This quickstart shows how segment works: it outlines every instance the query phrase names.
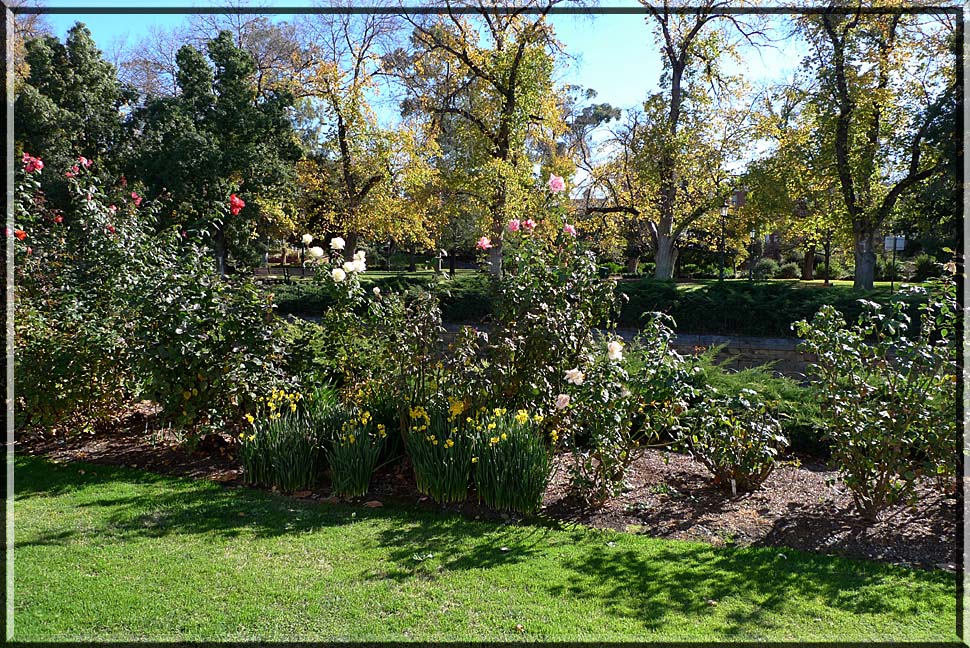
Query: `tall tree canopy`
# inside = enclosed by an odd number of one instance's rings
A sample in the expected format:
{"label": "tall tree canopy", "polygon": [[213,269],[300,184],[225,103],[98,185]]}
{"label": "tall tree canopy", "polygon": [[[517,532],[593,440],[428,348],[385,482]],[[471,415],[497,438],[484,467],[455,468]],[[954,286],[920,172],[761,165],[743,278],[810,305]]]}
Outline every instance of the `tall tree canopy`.
{"label": "tall tree canopy", "polygon": [[955,156],[947,154],[947,142],[954,140],[955,133],[937,137],[953,125],[956,102],[955,43],[952,16],[936,17],[906,13],[885,2],[886,13],[865,13],[862,2],[840,4],[825,14],[800,16],[799,27],[812,48],[804,66],[815,71],[815,103],[824,140],[835,161],[840,196],[852,230],[855,264],[854,286],[871,290],[875,274],[876,251],[882,226],[887,222],[900,199],[933,177],[953,169]]}
{"label": "tall tree canopy", "polygon": [[[451,138],[466,147],[467,164],[461,186],[451,189],[480,204],[486,221],[482,228],[493,240],[488,259],[490,272],[500,275],[502,240],[505,222],[536,204],[536,180],[533,167],[539,160],[531,158],[528,151],[540,151],[535,141],[554,138],[564,127],[553,76],[558,48],[547,13],[559,0],[528,0],[510,11],[495,11],[503,4],[488,0],[449,4],[446,15],[407,16],[413,29],[411,52],[400,52],[388,59],[402,79],[408,92],[404,110],[427,113],[435,125],[452,129]],[[469,13],[458,13],[459,7]]]}
{"label": "tall tree canopy", "polygon": [[[239,263],[254,263],[267,237],[288,232],[287,222],[292,218],[291,193],[286,189],[293,178],[293,169],[302,152],[287,112],[294,100],[288,92],[269,90],[262,96],[257,93],[255,62],[250,54],[236,45],[229,31],[208,42],[208,58],[191,45],[182,46],[177,55],[177,96],[152,99],[138,115],[141,137],[135,172],[148,188],[149,196],[164,195],[169,198],[165,222],[203,232],[220,256],[229,256]],[[243,195],[247,205],[238,215],[225,216],[230,193]]]}

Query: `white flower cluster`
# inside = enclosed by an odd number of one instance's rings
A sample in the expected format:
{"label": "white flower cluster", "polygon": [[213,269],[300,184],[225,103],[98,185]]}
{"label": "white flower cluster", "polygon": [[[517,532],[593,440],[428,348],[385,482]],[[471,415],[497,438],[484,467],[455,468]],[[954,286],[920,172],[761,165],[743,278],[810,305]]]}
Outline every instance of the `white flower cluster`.
{"label": "white flower cluster", "polygon": [[[342,267],[334,268],[331,272],[331,276],[335,282],[341,282],[345,280],[349,274],[356,273],[363,273],[366,269],[365,251],[359,250],[354,255],[352,260],[343,263]],[[339,240],[343,243],[342,239],[333,239]],[[330,246],[333,247],[333,241]]]}

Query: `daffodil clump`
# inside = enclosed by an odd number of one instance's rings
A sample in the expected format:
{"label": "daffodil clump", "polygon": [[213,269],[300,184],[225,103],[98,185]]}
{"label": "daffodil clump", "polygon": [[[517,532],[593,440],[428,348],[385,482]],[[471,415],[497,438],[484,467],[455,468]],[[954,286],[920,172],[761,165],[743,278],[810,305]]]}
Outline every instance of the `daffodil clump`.
{"label": "daffodil clump", "polygon": [[473,463],[475,479],[479,500],[492,508],[528,514],[534,513],[540,508],[551,470],[551,448],[544,438],[543,426],[544,418],[540,412],[531,413],[524,409],[511,412],[503,408],[495,408],[478,417],[473,426],[476,442]]}
{"label": "daffodil clump", "polygon": [[418,490],[441,503],[462,501],[466,498],[470,473],[472,441],[468,434],[466,420],[474,420],[463,415],[469,404],[450,398],[447,409],[443,406],[429,405],[430,410],[422,405],[408,407],[407,430],[405,437],[406,448],[414,470]]}
{"label": "daffodil clump", "polygon": [[303,398],[302,394],[277,389],[267,396],[260,399],[255,411],[244,415],[250,427],[239,434],[240,456],[244,471],[244,479],[247,483],[274,487],[286,492],[291,492],[309,487],[315,480],[318,473],[318,447],[312,423],[302,404]]}
{"label": "daffodil clump", "polygon": [[329,438],[325,444],[331,479],[333,493],[338,496],[347,497],[362,497],[367,492],[384,443],[388,436],[386,424],[376,422],[370,410],[350,409],[338,406],[332,416],[328,418]]}

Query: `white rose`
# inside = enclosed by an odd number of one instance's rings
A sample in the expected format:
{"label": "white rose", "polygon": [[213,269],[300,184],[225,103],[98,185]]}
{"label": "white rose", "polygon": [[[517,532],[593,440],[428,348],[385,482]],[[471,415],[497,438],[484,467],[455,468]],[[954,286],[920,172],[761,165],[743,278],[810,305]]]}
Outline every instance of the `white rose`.
{"label": "white rose", "polygon": [[324,256],[324,251],[320,246],[315,246],[308,249],[309,254],[313,257],[320,258]]}
{"label": "white rose", "polygon": [[304,234],[302,237],[302,241],[304,245],[308,245],[312,242],[314,237],[312,235],[308,234]]}
{"label": "white rose", "polygon": [[330,242],[330,247],[332,250],[339,251],[344,249],[346,244],[344,239],[340,237],[334,237]]}
{"label": "white rose", "polygon": [[623,343],[617,340],[613,340],[608,345],[608,356],[610,360],[617,361],[622,360],[623,355],[622,354]]}
{"label": "white rose", "polygon": [[356,258],[352,263],[355,272],[363,273],[366,269],[366,263],[361,259],[357,260]]}
{"label": "white rose", "polygon": [[555,406],[557,410],[561,410],[565,408],[569,405],[571,399],[568,394],[559,394],[556,400]]}
{"label": "white rose", "polygon": [[359,250],[354,254],[353,259],[355,261],[365,262],[365,253],[363,250]]}
{"label": "white rose", "polygon": [[346,279],[346,275],[345,271],[340,268],[334,268],[331,273],[331,276],[334,281],[339,283]]}
{"label": "white rose", "polygon": [[356,271],[356,266],[355,262],[344,262],[342,268],[345,273],[349,274]]}
{"label": "white rose", "polygon": [[374,293],[375,297],[379,297],[381,293],[380,289],[378,286],[374,286],[373,291],[373,295]]}
{"label": "white rose", "polygon": [[577,368],[566,370],[565,375],[567,382],[576,385],[582,385],[585,377],[585,374]]}

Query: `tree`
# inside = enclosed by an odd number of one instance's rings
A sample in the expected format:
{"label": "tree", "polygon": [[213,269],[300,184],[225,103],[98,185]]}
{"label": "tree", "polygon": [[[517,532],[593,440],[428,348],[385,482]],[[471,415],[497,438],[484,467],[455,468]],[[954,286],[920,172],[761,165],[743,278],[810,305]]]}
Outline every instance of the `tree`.
{"label": "tree", "polygon": [[874,281],[877,243],[881,227],[889,219],[900,198],[933,177],[945,172],[955,159],[945,155],[929,136],[953,109],[956,83],[953,32],[946,20],[904,13],[885,3],[886,13],[865,13],[862,1],[848,6],[833,6],[828,13],[800,18],[799,27],[812,48],[804,66],[817,70],[814,102],[821,117],[821,127],[835,162],[841,199],[852,230],[855,264],[854,287],[871,290]]}
{"label": "tree", "polygon": [[119,83],[114,67],[103,59],[88,30],[82,23],[76,23],[68,32],[64,44],[52,36],[42,36],[25,41],[24,58],[28,71],[18,90],[14,111],[14,126],[17,148],[43,158],[53,173],[45,174],[44,188],[49,200],[63,208],[66,200],[67,182],[62,173],[71,166],[79,155],[98,160],[101,166],[118,173],[124,156],[128,135],[123,109],[134,98],[131,90]]}
{"label": "tree", "polygon": [[838,179],[834,172],[834,160],[827,154],[817,126],[818,115],[811,104],[807,102],[808,93],[797,82],[776,89],[774,96],[766,96],[756,131],[761,141],[771,147],[763,157],[749,164],[742,181],[749,190],[746,203],[740,212],[744,221],[742,230],[762,230],[767,226],[772,231],[784,232],[786,239],[803,247],[804,253],[801,278],[808,281],[814,278],[814,265],[819,245],[825,250],[825,263],[828,268],[833,238],[840,241],[848,236],[838,204],[832,202]]}
{"label": "tree", "polygon": [[432,242],[424,218],[425,204],[429,197],[423,189],[434,174],[428,161],[434,146],[414,124],[405,121],[393,129],[380,125],[371,103],[379,89],[378,84],[383,73],[382,56],[399,28],[393,16],[377,14],[349,15],[331,15],[321,14],[304,27],[314,40],[316,62],[307,80],[317,128],[311,139],[312,154],[300,165],[307,221],[330,232],[341,233],[346,240],[345,255],[352,256],[361,237],[377,240],[393,239],[413,245],[426,246]]}
{"label": "tree", "polygon": [[719,64],[724,57],[737,55],[737,45],[731,41],[731,26],[751,45],[762,35],[758,22],[745,22],[735,15],[719,11],[727,3],[708,0],[689,13],[678,13],[667,0],[660,7],[644,1],[663,61],[662,90],[649,96],[641,113],[632,114],[613,140],[619,152],[604,166],[599,183],[607,204],[589,210],[624,214],[629,259],[638,258],[647,246],[654,252],[657,279],[671,278],[677,257],[677,245],[693,223],[717,209],[731,193],[727,164],[731,155],[738,155],[746,121],[743,113],[730,107],[741,88],[739,80],[724,73]]}
{"label": "tree", "polygon": [[[695,99],[690,111],[679,116],[677,132],[671,136],[668,118],[668,102],[663,93],[655,93],[648,98],[641,110],[629,112],[622,125],[614,130],[609,144],[615,152],[594,169],[595,189],[591,192],[603,196],[602,204],[589,204],[587,212],[618,216],[616,227],[625,240],[628,270],[635,271],[640,257],[648,250],[653,250],[656,264],[655,277],[666,280],[672,277],[680,243],[691,236],[694,229],[712,229],[698,222],[707,217],[713,217],[734,191],[735,183],[729,168],[742,151],[737,142],[745,140],[746,115],[723,102],[716,104]],[[666,199],[669,194],[662,189],[668,181],[669,165],[674,163],[676,183],[673,203]]]}
{"label": "tree", "polygon": [[[168,207],[161,222],[166,226],[178,224],[188,231],[198,231],[214,248],[217,256],[245,264],[255,263],[261,250],[259,240],[279,231],[278,222],[286,219],[294,164],[303,154],[287,113],[294,99],[285,91],[270,91],[261,98],[256,91],[254,62],[249,54],[236,46],[227,31],[208,43],[208,62],[202,52],[187,44],[177,52],[178,96],[154,98],[137,116],[142,135],[133,174],[147,185],[149,195],[168,197]],[[245,194],[246,207],[228,221],[222,218],[231,193]]]}
{"label": "tree", "polygon": [[485,217],[484,229],[493,241],[488,253],[490,273],[501,275],[502,241],[506,221],[536,204],[536,182],[532,167],[535,160],[528,155],[529,144],[554,137],[563,127],[552,79],[557,48],[552,28],[546,19],[549,9],[562,0],[530,0],[510,10],[488,0],[447,4],[447,14],[435,16],[406,16],[413,28],[411,53],[400,51],[388,59],[408,90],[404,108],[429,115],[433,124],[440,126],[444,117],[450,117],[458,139],[469,149],[468,180],[461,189],[465,196],[480,203]]}

